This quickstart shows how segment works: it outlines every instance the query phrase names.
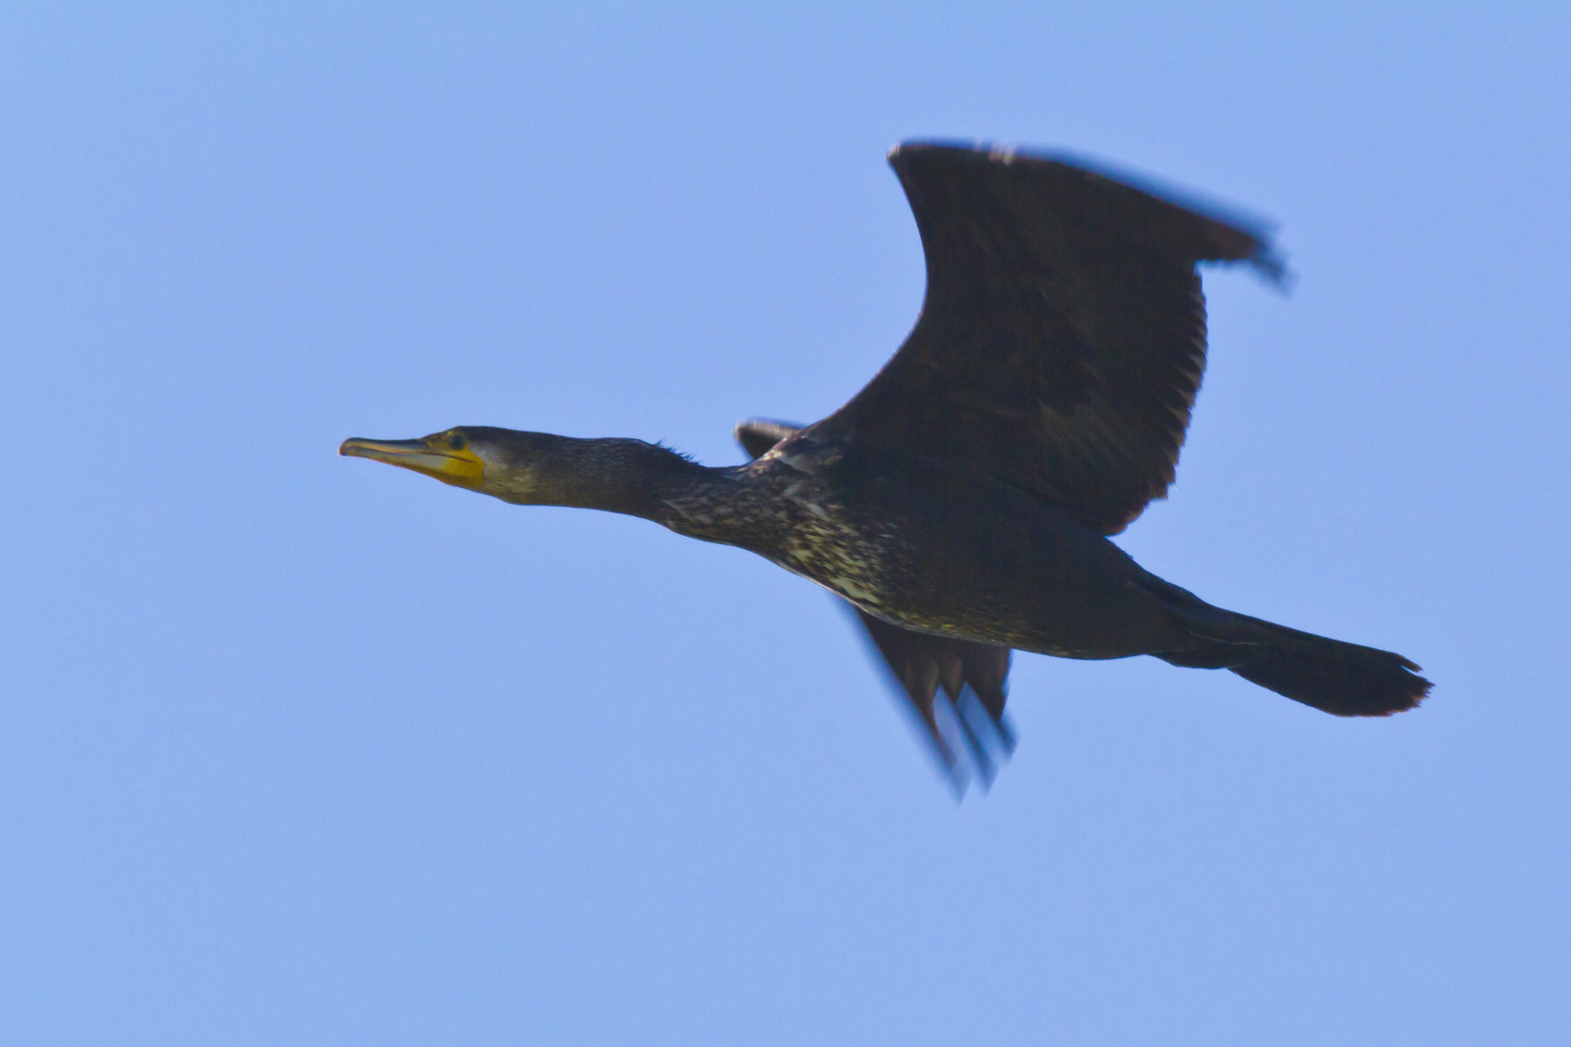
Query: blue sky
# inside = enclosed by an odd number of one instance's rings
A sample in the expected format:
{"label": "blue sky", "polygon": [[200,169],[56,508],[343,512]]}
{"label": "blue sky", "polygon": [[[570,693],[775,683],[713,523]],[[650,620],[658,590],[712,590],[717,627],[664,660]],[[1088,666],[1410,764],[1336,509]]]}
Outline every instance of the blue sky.
{"label": "blue sky", "polygon": [[[429,5],[11,5],[0,14],[0,404],[12,466],[0,514],[0,1041],[31,1044],[838,1043],[1559,1044],[1571,1034],[1566,648],[1571,273],[1571,16],[1559,5],[757,5]],[[1118,541],[1148,568],[1222,606],[1412,656],[1437,684],[1422,710],[1381,722],[1331,719],[1221,673],[1019,656],[1010,699],[1022,744],[990,794],[953,803],[842,616],[821,591],[745,553],[686,541],[641,521],[560,509],[519,509],[333,453],[344,436],[408,437],[462,423],[663,440],[714,464],[739,461],[729,427],[750,414],[811,421],[837,407],[877,370],[914,321],[924,285],[918,237],[883,153],[900,139],[937,135],[1075,150],[1274,219],[1299,282],[1286,298],[1240,271],[1210,273],[1212,357],[1175,488]]]}

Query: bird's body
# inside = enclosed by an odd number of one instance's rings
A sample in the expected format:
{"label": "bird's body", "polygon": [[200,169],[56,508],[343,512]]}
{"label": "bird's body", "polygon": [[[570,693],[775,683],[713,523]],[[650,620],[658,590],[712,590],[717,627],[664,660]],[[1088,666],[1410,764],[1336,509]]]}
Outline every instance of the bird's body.
{"label": "bird's body", "polygon": [[[949,768],[957,761],[933,714],[939,688],[959,704],[974,696],[1009,747],[1003,712],[1010,649],[1092,660],[1150,654],[1176,665],[1227,669],[1305,704],[1343,715],[1382,715],[1414,706],[1430,685],[1396,654],[1303,633],[1220,609],[1148,572],[1109,540],[1169,485],[1205,360],[1205,320],[1196,261],[1241,259],[1278,278],[1283,270],[1258,232],[1062,161],[940,146],[914,146],[891,154],[919,219],[930,282],[922,317],[899,354],[845,407],[810,427],[748,421],[736,430],[753,461],[737,468],[708,468],[641,440],[587,440],[485,427],[463,427],[414,441],[347,441],[342,452],[389,461],[511,502],[597,508],[647,518],[689,537],[745,548],[834,592],[853,605]],[[964,716],[965,738],[985,777],[992,765]]]}
{"label": "bird's body", "polygon": [[1065,657],[1116,658],[1158,650],[1177,642],[1159,602],[1141,584],[1149,576],[1119,547],[1051,507],[990,479],[943,467],[943,463],[834,442],[818,443],[808,430],[789,439],[748,466],[720,471],[689,496],[670,499],[670,513],[659,521],[681,534],[747,548],[843,597],[861,610],[908,629]]}

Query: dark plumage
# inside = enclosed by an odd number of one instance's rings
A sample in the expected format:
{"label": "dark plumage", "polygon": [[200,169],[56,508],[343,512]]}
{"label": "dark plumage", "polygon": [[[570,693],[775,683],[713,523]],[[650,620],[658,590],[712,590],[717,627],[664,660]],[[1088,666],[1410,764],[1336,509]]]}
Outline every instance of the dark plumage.
{"label": "dark plumage", "polygon": [[738,468],[707,468],[640,440],[588,440],[467,426],[415,441],[346,441],[340,452],[388,461],[513,502],[598,508],[652,519],[681,534],[749,549],[832,590],[851,604],[951,773],[961,768],[934,709],[940,688],[956,704],[958,736],[986,780],[996,753],[1013,747],[1003,705],[1011,649],[1093,660],[1149,654],[1181,667],[1223,668],[1297,701],[1339,715],[1384,715],[1415,706],[1431,686],[1399,655],[1307,634],[1212,606],[1146,571],[1109,541],[1170,485],[1205,362],[1205,313],[1197,262],[1243,262],[1279,282],[1285,272],[1261,230],[1063,159],[919,143],[899,147],[890,158],[913,207],[927,260],[928,289],[920,320],[900,350],[868,385],[840,410],[810,427],[744,421],[736,434],[754,461]]}

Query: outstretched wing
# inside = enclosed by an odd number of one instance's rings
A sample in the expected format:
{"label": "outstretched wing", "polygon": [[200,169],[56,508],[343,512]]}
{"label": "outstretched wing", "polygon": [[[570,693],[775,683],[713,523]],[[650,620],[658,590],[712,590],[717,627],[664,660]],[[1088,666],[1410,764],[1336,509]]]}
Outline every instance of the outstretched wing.
{"label": "outstretched wing", "polygon": [[920,319],[900,350],[866,388],[818,427],[948,461],[1050,501],[1099,533],[1116,534],[1170,485],[1205,364],[1206,330],[1198,261],[1246,261],[1280,284],[1286,273],[1259,226],[1174,201],[1064,159],[933,144],[905,144],[889,155],[919,226],[927,267],[927,292]]}
{"label": "outstretched wing", "polygon": [[[937,693],[941,686],[956,712],[955,721],[970,762],[986,785],[996,773],[996,752],[1006,756],[1014,748],[1014,735],[1005,715],[1006,685],[1012,652],[1009,648],[915,632],[878,619],[846,603],[859,621],[867,639],[881,656],[894,689],[906,699],[924,726],[925,736],[956,787],[963,785],[963,762],[941,731],[937,715]],[[802,427],[786,423],[754,419],[738,423],[733,434],[751,459],[758,457]]]}

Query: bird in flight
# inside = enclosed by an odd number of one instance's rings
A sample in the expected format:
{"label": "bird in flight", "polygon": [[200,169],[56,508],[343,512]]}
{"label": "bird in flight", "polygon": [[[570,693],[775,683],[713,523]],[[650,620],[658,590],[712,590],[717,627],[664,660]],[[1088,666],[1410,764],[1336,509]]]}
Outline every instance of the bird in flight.
{"label": "bird in flight", "polygon": [[1431,689],[1412,661],[1394,653],[1309,634],[1217,607],[1148,572],[1110,540],[1170,486],[1206,360],[1206,319],[1198,263],[1243,262],[1279,284],[1286,271],[1261,228],[1063,157],[936,143],[906,143],[888,155],[916,218],[926,260],[927,292],[917,325],[881,371],[841,409],[811,425],[745,420],[735,434],[752,461],[737,467],[707,468],[661,445],[630,439],[584,439],[482,426],[462,426],[414,440],[347,439],[339,453],[395,464],[508,502],[591,508],[643,517],[683,535],[747,549],[832,591],[852,606],[940,763],[960,789],[972,769],[987,783],[1015,742],[1003,709],[1012,650],[1088,660],[1150,655],[1176,666],[1226,670],[1305,705],[1340,716],[1381,716],[1413,708]]}

